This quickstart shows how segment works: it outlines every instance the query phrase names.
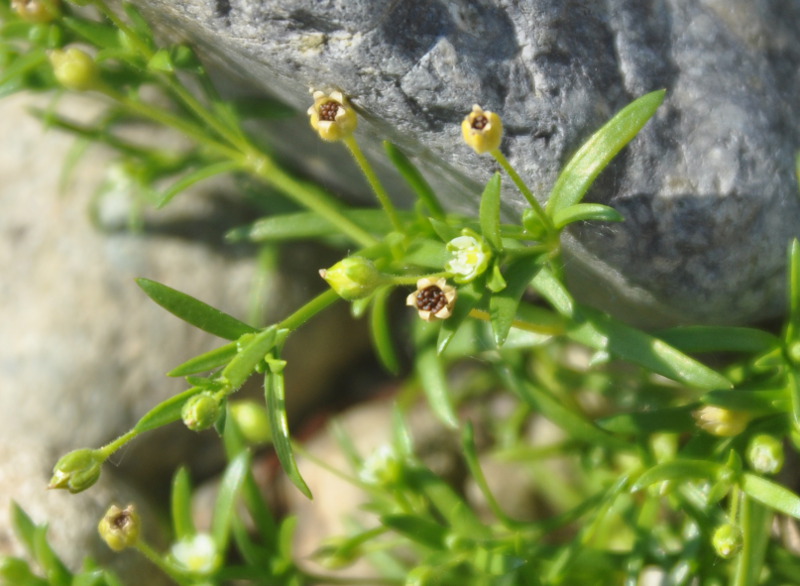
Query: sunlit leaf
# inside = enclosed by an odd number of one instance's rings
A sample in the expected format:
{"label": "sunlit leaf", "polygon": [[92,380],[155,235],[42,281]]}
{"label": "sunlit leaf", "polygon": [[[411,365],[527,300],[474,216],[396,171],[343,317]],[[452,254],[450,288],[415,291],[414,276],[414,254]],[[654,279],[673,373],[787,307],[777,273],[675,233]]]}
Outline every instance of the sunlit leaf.
{"label": "sunlit leaf", "polygon": [[278,458],[284,471],[292,483],[309,499],[313,498],[310,490],[300,472],[295,459],[292,447],[288,424],[288,417],[286,412],[284,378],[282,373],[269,372],[265,378],[265,397],[270,419],[270,425],[272,430],[273,442]]}
{"label": "sunlit leaf", "polygon": [[674,460],[655,465],[640,475],[631,487],[632,492],[638,491],[654,484],[666,481],[675,481],[682,482],[701,479],[706,480],[714,480],[722,465],[713,462],[702,460],[684,460]]}
{"label": "sunlit leaf", "polygon": [[490,317],[495,336],[495,341],[498,346],[502,346],[508,336],[523,294],[541,266],[534,258],[521,258],[510,263],[503,273],[507,286],[501,291],[492,295],[489,300]]}
{"label": "sunlit leaf", "polygon": [[196,531],[193,520],[191,508],[192,502],[191,483],[188,470],[184,467],[180,467],[173,477],[171,496],[171,515],[174,535],[176,540],[180,540],[185,539],[194,535]]}
{"label": "sunlit leaf", "polygon": [[781,485],[751,473],[743,473],[741,480],[741,488],[746,494],[755,500],[779,512],[800,520],[800,496]]}
{"label": "sunlit leaf", "polygon": [[250,466],[250,455],[247,451],[243,451],[228,464],[222,477],[217,494],[212,519],[211,533],[218,550],[222,552],[226,551],[233,519],[236,514],[236,507],[239,495]]}
{"label": "sunlit leaf", "polygon": [[561,228],[571,223],[582,221],[595,221],[618,222],[623,221],[624,217],[613,208],[602,204],[590,203],[579,203],[567,207],[556,212],[553,216],[553,223],[556,228]]}

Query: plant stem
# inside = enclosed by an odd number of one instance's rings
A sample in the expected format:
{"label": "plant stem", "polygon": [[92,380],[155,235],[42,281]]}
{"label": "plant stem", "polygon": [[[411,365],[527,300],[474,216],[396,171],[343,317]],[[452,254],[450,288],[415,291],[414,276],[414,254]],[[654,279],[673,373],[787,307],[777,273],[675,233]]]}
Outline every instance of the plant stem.
{"label": "plant stem", "polygon": [[140,539],[134,547],[152,563],[155,565],[171,579],[178,584],[182,586],[189,584],[188,580],[168,565],[160,554]]}
{"label": "plant stem", "polygon": [[343,139],[344,143],[350,151],[352,155],[364,174],[377,197],[382,207],[389,218],[395,231],[403,233],[403,226],[396,209],[369,162],[364,155],[353,135],[351,135]]}
{"label": "plant stem", "polygon": [[103,447],[98,449],[105,460],[109,457],[124,445],[137,437],[139,432],[132,428],[131,430],[120,436]]}
{"label": "plant stem", "polygon": [[546,213],[522,179],[499,149],[495,149],[490,153],[503,168],[529,203],[529,204],[546,228],[548,232],[552,233],[556,231],[551,219]]}
{"label": "plant stem", "polygon": [[743,539],[742,548],[738,555],[735,571],[731,581],[731,586],[755,586],[759,584],[767,543],[769,539],[769,527],[773,515],[767,507],[755,501],[739,490],[731,497],[740,499],[738,517]]}
{"label": "plant stem", "polygon": [[[564,333],[564,328],[560,326],[535,324],[533,323],[516,319],[512,321],[512,328],[539,334],[552,335],[559,335]],[[491,317],[488,312],[478,309],[472,309],[468,316],[485,321],[491,321]]]}
{"label": "plant stem", "polygon": [[332,289],[328,289],[308,302],[282,321],[277,324],[278,329],[285,329],[293,331],[321,311],[341,299]]}

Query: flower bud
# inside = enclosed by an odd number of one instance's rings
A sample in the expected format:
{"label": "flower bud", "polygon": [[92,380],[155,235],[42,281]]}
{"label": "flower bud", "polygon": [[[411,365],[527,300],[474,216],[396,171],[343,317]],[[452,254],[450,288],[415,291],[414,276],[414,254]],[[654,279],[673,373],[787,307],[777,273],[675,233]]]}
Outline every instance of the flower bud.
{"label": "flower bud", "polygon": [[482,238],[465,231],[462,235],[451,240],[446,244],[446,249],[449,254],[449,259],[445,265],[445,270],[453,274],[454,281],[458,283],[469,283],[479,276],[487,269],[491,256],[491,251]]}
{"label": "flower bud", "polygon": [[371,261],[362,257],[354,256],[345,258],[328,269],[323,269],[319,271],[321,277],[326,280],[332,289],[342,298],[350,301],[360,299],[368,296],[379,286],[385,282],[383,275],[379,272]]}
{"label": "flower bud", "polygon": [[737,526],[730,523],[726,523],[718,527],[715,531],[712,538],[712,544],[717,554],[724,559],[729,559],[736,555],[741,548],[743,543],[743,537],[741,529]]}
{"label": "flower bud", "polygon": [[193,431],[202,431],[209,428],[215,424],[220,414],[220,401],[212,394],[207,392],[203,392],[188,399],[181,410],[182,419],[187,428]]}
{"label": "flower bud", "polygon": [[104,460],[99,450],[85,449],[79,449],[66,454],[56,463],[48,488],[66,489],[74,494],[87,489],[96,483],[101,473],[101,467]]}
{"label": "flower bud", "polygon": [[782,442],[773,436],[765,434],[759,434],[751,439],[747,449],[746,456],[747,461],[752,469],[761,474],[774,475],[779,473],[783,466],[784,462],[784,452]]}
{"label": "flower bud", "polygon": [[230,405],[230,416],[233,418],[245,439],[249,443],[253,445],[266,444],[271,441],[271,431],[268,413],[263,405],[255,402],[246,400],[244,401],[238,401]]}
{"label": "flower bud", "polygon": [[462,123],[462,134],[465,141],[468,145],[474,149],[476,153],[481,154],[498,149],[501,143],[503,131],[502,121],[496,113],[489,111],[484,111],[479,105],[474,105],[472,111],[464,119]]}
{"label": "flower bud", "polygon": [[47,23],[52,21],[60,16],[60,0],[12,0],[11,5],[12,10],[18,14],[21,19],[33,23]]}
{"label": "flower bud", "polygon": [[112,505],[101,520],[98,526],[98,531],[101,537],[111,549],[118,552],[123,550],[136,544],[139,538],[141,526],[141,519],[132,504],[121,510],[117,505]]}
{"label": "flower bud", "polygon": [[753,417],[751,413],[744,411],[737,411],[711,405],[707,405],[693,412],[693,416],[698,426],[705,431],[713,435],[724,437],[731,437],[739,434],[745,429]]}
{"label": "flower bud", "polygon": [[329,94],[318,91],[313,93],[314,103],[307,111],[311,125],[323,140],[331,142],[341,140],[351,135],[355,131],[358,122],[357,115],[355,111],[341,92],[335,91]]}
{"label": "flower bud", "polygon": [[49,57],[57,81],[65,88],[77,91],[85,91],[93,88],[97,85],[99,78],[99,70],[93,58],[83,50],[74,47],[64,50],[54,50],[50,52]]}

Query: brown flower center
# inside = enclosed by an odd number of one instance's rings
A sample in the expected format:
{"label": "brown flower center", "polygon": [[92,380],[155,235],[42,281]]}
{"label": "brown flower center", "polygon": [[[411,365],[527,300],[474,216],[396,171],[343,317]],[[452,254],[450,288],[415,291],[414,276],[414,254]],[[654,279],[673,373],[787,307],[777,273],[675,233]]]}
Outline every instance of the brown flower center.
{"label": "brown flower center", "polygon": [[429,311],[434,314],[439,311],[447,305],[447,299],[442,289],[435,285],[430,285],[416,294],[416,304],[418,309],[424,311]]}
{"label": "brown flower center", "polygon": [[319,106],[319,114],[320,120],[325,121],[335,121],[340,105],[337,101],[328,101]]}
{"label": "brown flower center", "polygon": [[483,115],[477,115],[472,121],[471,127],[476,130],[483,130],[487,126],[489,122],[487,117]]}
{"label": "brown flower center", "polygon": [[123,531],[131,522],[131,516],[129,510],[123,510],[111,519],[111,525],[118,530]]}

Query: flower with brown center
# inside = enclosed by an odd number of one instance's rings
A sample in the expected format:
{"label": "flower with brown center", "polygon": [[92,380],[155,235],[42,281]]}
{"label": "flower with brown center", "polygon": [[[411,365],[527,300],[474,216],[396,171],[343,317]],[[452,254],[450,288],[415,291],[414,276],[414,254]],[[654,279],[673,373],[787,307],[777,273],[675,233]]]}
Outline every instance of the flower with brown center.
{"label": "flower with brown center", "polygon": [[407,296],[406,304],[416,308],[421,318],[429,322],[450,317],[457,297],[457,292],[455,288],[446,284],[445,278],[433,279],[426,277],[417,280],[417,290]]}
{"label": "flower with brown center", "polygon": [[141,523],[139,516],[135,510],[134,506],[130,505],[124,509],[120,509],[117,505],[112,505],[100,522],[98,526],[98,530],[102,538],[111,549],[118,552],[126,548],[136,544],[139,538]]}
{"label": "flower with brown center", "polygon": [[357,127],[357,116],[355,111],[341,92],[337,91],[326,94],[320,91],[313,92],[314,104],[307,110],[311,125],[323,140],[332,142],[341,140],[351,135]]}
{"label": "flower with brown center", "polygon": [[484,111],[479,105],[473,105],[473,109],[464,119],[462,123],[462,132],[465,142],[474,149],[476,153],[481,154],[493,151],[499,148],[502,139],[503,129],[501,118],[496,113],[489,111]]}

